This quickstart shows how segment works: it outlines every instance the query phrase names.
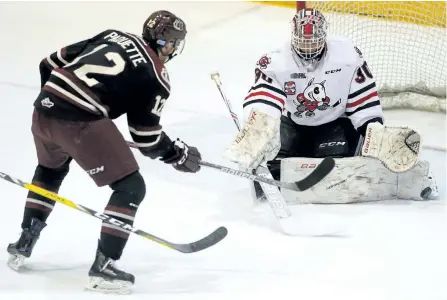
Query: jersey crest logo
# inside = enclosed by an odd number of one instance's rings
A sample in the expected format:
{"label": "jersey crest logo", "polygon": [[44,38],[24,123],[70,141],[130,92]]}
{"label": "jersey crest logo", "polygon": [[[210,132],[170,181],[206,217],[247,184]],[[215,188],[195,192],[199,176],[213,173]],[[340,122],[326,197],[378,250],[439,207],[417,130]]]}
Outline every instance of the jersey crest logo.
{"label": "jersey crest logo", "polygon": [[286,95],[295,95],[296,93],[296,85],[294,81],[286,81],[284,85],[284,91]]}
{"label": "jersey crest logo", "polygon": [[271,58],[266,55],[264,55],[264,56],[260,58],[260,59],[257,63],[257,64],[260,68],[261,69],[266,69],[267,67],[271,62]]}
{"label": "jersey crest logo", "polygon": [[297,110],[294,114],[297,118],[302,118],[304,113],[304,117],[311,117],[315,116],[315,111],[323,111],[331,107],[335,107],[329,105],[330,99],[326,94],[325,85],[325,80],[319,83],[314,83],[314,78],[312,78],[303,92],[297,95],[297,101],[293,100],[293,103],[297,106]]}

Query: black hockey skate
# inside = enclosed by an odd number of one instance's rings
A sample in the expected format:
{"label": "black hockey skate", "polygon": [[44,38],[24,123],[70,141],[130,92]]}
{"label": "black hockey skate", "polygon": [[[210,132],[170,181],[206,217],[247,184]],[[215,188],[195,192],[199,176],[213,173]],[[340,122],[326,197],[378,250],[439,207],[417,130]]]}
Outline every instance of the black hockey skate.
{"label": "black hockey skate", "polygon": [[31,221],[30,227],[23,230],[17,242],[8,245],[7,250],[10,255],[7,262],[8,266],[13,269],[18,271],[23,264],[25,259],[30,257],[32,253],[34,247],[36,243],[40,236],[40,233],[47,224],[34,217]]}
{"label": "black hockey skate", "polygon": [[97,251],[95,260],[89,272],[89,282],[86,288],[89,290],[102,292],[105,293],[109,293],[128,294],[131,292],[131,288],[135,281],[135,277],[131,274],[125,272],[119,269],[115,265],[115,261],[107,257],[98,249]]}

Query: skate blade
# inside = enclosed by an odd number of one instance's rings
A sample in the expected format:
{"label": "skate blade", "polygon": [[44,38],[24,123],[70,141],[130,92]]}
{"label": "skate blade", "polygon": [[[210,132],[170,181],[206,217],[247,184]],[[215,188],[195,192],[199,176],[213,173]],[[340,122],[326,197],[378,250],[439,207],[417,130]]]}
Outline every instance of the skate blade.
{"label": "skate blade", "polygon": [[25,256],[18,254],[10,254],[8,259],[7,261],[7,265],[12,269],[16,271],[20,271],[21,268],[24,264],[24,262],[26,258]]}
{"label": "skate blade", "polygon": [[89,281],[85,289],[87,290],[109,294],[113,293],[116,294],[129,294],[132,292],[132,288],[133,284],[130,282],[119,280],[114,280],[110,281],[100,277],[89,277]]}

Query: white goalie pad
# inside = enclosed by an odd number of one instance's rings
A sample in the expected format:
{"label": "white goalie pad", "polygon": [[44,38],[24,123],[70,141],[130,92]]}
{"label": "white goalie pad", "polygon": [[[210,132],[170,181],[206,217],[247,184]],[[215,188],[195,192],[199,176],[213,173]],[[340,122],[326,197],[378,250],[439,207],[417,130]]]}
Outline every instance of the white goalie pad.
{"label": "white goalie pad", "polygon": [[417,164],[421,147],[421,135],[413,129],[406,127],[394,127],[384,126],[379,123],[369,123],[365,135],[365,140],[362,149],[362,155],[376,158],[383,162],[384,166],[390,170],[397,173],[405,172],[411,169]]}
{"label": "white goalie pad", "polygon": [[247,121],[242,129],[237,135],[231,145],[224,154],[225,158],[239,165],[240,170],[252,170],[257,168],[262,162],[273,159],[277,154],[280,148],[280,137],[279,132],[280,118],[274,117],[253,108]]}
{"label": "white goalie pad", "polygon": [[[431,186],[429,171],[429,163],[425,161],[419,161],[413,169],[403,173],[395,173],[384,167],[382,163],[376,159],[359,156],[357,157],[340,158],[336,159],[336,166],[332,172],[318,184],[308,190],[300,192],[296,192],[287,190],[282,190],[283,197],[288,204],[339,204],[376,201],[397,199],[416,200],[423,200],[421,193],[424,189]],[[287,182],[299,180],[311,173],[314,168],[323,160],[321,159],[305,158],[286,158],[281,161],[281,180]]]}

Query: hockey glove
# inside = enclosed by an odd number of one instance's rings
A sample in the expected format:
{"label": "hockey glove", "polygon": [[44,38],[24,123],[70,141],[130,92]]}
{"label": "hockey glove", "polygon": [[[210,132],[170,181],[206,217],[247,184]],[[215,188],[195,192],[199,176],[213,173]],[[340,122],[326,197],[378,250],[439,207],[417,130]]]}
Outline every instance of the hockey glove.
{"label": "hockey glove", "polygon": [[400,126],[395,127],[389,126],[385,126],[377,122],[368,124],[365,136],[365,140],[362,149],[362,155],[376,158],[380,160],[387,168],[393,172],[398,173],[406,172],[414,167],[418,163],[421,147],[421,136],[418,132],[411,128]]}
{"label": "hockey glove", "polygon": [[168,157],[161,160],[165,163],[172,164],[175,169],[182,172],[195,173],[199,171],[200,167],[199,163],[201,159],[201,155],[197,148],[189,146],[183,142],[178,139],[174,143],[174,147],[175,153]]}

